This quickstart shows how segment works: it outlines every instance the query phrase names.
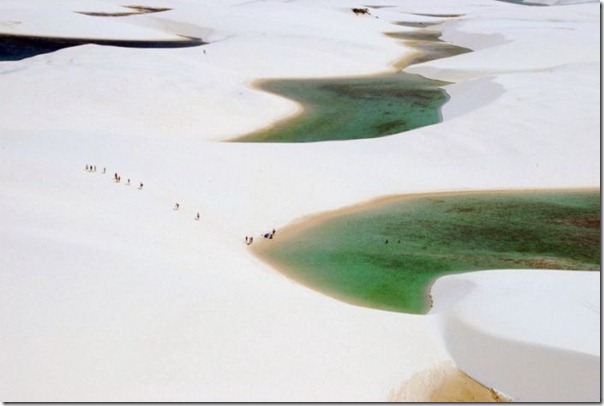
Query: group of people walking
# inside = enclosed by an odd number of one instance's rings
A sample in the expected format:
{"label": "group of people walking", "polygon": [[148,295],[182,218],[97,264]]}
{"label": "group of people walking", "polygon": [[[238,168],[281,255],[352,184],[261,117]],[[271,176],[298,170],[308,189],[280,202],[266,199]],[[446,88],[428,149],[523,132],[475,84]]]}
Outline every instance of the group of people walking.
{"label": "group of people walking", "polygon": [[[116,183],[120,183],[121,181],[121,177],[118,173],[114,173],[114,180]],[[141,190],[142,190],[143,186],[143,183],[141,182],[140,181],[138,189]],[[130,178],[128,178],[126,182],[126,185],[130,185],[131,183]]]}
{"label": "group of people walking", "polygon": [[[88,165],[88,164],[85,166],[85,170],[89,172],[95,172],[98,170],[97,169],[96,165]],[[116,172],[113,177],[115,182],[117,183],[121,183],[121,176]],[[138,189],[142,191],[143,185],[142,181],[141,183],[140,181]],[[102,171],[102,175],[106,173],[106,169],[107,168],[103,167]],[[126,182],[126,186],[131,184],[129,177]]]}
{"label": "group of people walking", "polygon": [[[85,170],[89,172],[96,172],[96,165],[88,165],[88,163],[85,167]],[[121,176],[120,174],[116,172],[113,176],[115,182],[117,183],[121,183]],[[199,212],[197,212],[197,213],[194,220],[199,221],[201,217]],[[179,203],[175,203],[174,210],[178,210],[180,209],[180,205]],[[139,182],[139,187],[137,189],[142,190],[144,185],[143,182]],[[128,178],[125,184],[130,186],[131,182],[132,181]],[[104,174],[106,173],[106,169],[104,166],[102,172]]]}
{"label": "group of people walking", "polygon": [[[177,211],[180,210],[180,205],[179,203],[175,203],[173,210]],[[195,218],[193,218],[197,221],[199,221],[201,217],[199,212],[197,212]]]}
{"label": "group of people walking", "polygon": [[266,239],[273,239],[274,235],[275,235],[276,231],[275,229],[272,229],[272,231],[267,233],[262,234],[262,236]]}
{"label": "group of people walking", "polygon": [[[273,239],[273,238],[277,230],[273,229],[269,232],[262,233],[261,236],[266,239]],[[91,172],[96,172],[96,165],[88,165],[88,163],[85,167],[86,171]],[[121,175],[115,172],[113,176],[115,183],[121,183]],[[245,241],[247,245],[251,245],[253,242],[253,236],[245,236]],[[180,203],[175,202],[173,210],[177,211],[180,210]],[[199,212],[197,212],[194,221],[200,221],[201,217]],[[140,181],[138,189],[141,190],[143,189],[143,183]],[[130,179],[128,178],[125,185],[130,185]],[[102,172],[104,174],[106,173],[106,169],[107,168],[103,167]]]}
{"label": "group of people walking", "polygon": [[[262,233],[259,235],[265,239],[273,239],[274,235],[275,235],[276,231],[275,229],[272,229],[272,231],[264,233]],[[246,236],[245,239],[245,241],[247,245],[251,245],[253,242],[253,237],[251,236]]]}
{"label": "group of people walking", "polygon": [[[86,165],[86,171],[91,172],[96,172],[97,170],[96,165]],[[103,175],[106,171],[106,168],[103,168]]]}
{"label": "group of people walking", "polygon": [[[91,172],[95,172],[98,170],[97,169],[96,165],[86,165],[85,167],[86,171]],[[121,176],[116,172],[113,177],[115,182],[117,183],[121,183]],[[143,185],[142,181],[141,183],[140,181],[138,189],[142,191]],[[103,167],[102,171],[102,175],[106,173],[106,169],[107,168]],[[126,182],[126,186],[131,184],[129,177]]]}

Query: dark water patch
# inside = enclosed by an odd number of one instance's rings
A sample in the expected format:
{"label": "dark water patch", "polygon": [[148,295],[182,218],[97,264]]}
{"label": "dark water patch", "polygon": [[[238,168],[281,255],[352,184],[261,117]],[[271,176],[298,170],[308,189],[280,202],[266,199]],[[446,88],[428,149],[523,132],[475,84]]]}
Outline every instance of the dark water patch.
{"label": "dark water patch", "polygon": [[75,13],[89,16],[98,17],[123,17],[142,14],[140,13],[135,11],[127,12],[81,12],[76,11]]}
{"label": "dark water patch", "polygon": [[449,274],[481,270],[514,268],[601,270],[600,191],[553,191],[549,192],[520,192],[431,196],[390,200],[369,205],[352,212],[327,216],[289,236],[268,241],[257,249],[261,255],[276,265],[285,274],[303,284],[343,301],[381,309],[421,314],[430,309],[429,287],[437,277]]}
{"label": "dark water patch", "polygon": [[546,7],[549,5],[540,3],[534,3],[529,1],[519,0],[498,0],[498,1],[515,4],[517,5],[530,6],[541,6]]}
{"label": "dark water patch", "polygon": [[409,65],[421,63],[454,56],[472,52],[472,50],[467,48],[462,47],[443,42],[414,41],[412,42],[407,42],[406,44],[422,52],[412,58],[408,63]]}
{"label": "dark water patch", "polygon": [[332,79],[269,80],[259,83],[261,89],[282,96],[300,103],[304,108],[304,114],[292,119],[287,119],[270,128],[258,131],[235,140],[239,142],[311,142],[333,140],[345,140],[382,137],[441,122],[440,108],[448,99],[448,94],[439,87],[448,83],[428,79],[418,75],[399,72],[390,74],[363,77]]}
{"label": "dark water patch", "polygon": [[442,33],[438,31],[426,30],[414,30],[416,31],[394,32],[388,32],[384,34],[391,38],[403,40],[431,41],[432,42],[440,42],[440,38],[442,35]]}
{"label": "dark water patch", "polygon": [[434,22],[406,22],[402,21],[400,22],[395,22],[394,24],[401,26],[416,28],[423,28],[438,25],[442,23],[442,21]]}
{"label": "dark water patch", "polygon": [[408,13],[414,15],[430,17],[443,18],[456,18],[464,16],[464,14],[436,14],[418,13]]}
{"label": "dark water patch", "polygon": [[171,8],[163,7],[155,7],[136,5],[131,5],[127,6],[124,7],[126,7],[137,11],[140,13],[154,13],[167,11],[171,10]]}
{"label": "dark water patch", "polygon": [[421,52],[411,56],[405,62],[407,66],[415,64],[450,57],[471,52],[473,50],[441,41],[440,38],[442,34],[441,32],[422,29],[422,30],[403,32],[389,32],[384,35],[389,37],[404,40],[406,45],[412,47]]}
{"label": "dark water patch", "polygon": [[82,12],[76,11],[76,13],[85,15],[89,16],[100,17],[123,17],[127,16],[145,14],[162,12],[172,10],[169,8],[152,7],[144,6],[123,6],[130,9],[134,11],[114,12]]}
{"label": "dark water patch", "polygon": [[142,41],[143,40],[114,40],[52,37],[26,36],[16,35],[0,34],[0,61],[13,61],[20,60],[42,54],[49,53],[68,47],[90,44],[135,48],[175,48],[199,46],[207,44],[199,38],[189,37],[183,37],[183,40]]}

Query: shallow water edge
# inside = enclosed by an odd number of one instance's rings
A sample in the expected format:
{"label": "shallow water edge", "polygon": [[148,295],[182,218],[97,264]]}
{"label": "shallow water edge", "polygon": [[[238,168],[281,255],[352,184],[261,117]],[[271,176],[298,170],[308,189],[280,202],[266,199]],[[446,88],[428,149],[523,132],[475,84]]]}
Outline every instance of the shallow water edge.
{"label": "shallow water edge", "polygon": [[275,240],[260,241],[252,249],[262,259],[289,277],[315,290],[349,303],[388,310],[420,314],[430,309],[429,288],[436,278],[447,274],[492,269],[573,269],[600,270],[600,198],[598,189],[572,190],[504,191],[427,194],[389,197],[308,218],[279,230]]}

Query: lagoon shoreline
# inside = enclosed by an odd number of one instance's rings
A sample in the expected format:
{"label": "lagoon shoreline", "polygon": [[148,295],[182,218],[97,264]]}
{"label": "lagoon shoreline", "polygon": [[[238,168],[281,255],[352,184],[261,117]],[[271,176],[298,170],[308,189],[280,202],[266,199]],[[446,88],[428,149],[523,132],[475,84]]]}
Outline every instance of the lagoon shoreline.
{"label": "lagoon shoreline", "polygon": [[[522,269],[528,267],[539,269],[565,269],[600,270],[600,252],[587,245],[588,241],[599,247],[600,241],[593,236],[593,228],[601,223],[593,209],[600,196],[599,189],[583,188],[578,189],[453,192],[390,196],[295,221],[284,228],[256,240],[249,248],[260,259],[296,282],[347,303],[383,310],[423,315],[429,310],[427,297],[434,281],[446,275],[501,268]],[[558,233],[570,233],[562,244],[556,242]],[[525,241],[524,234],[533,236]],[[378,289],[380,294],[371,294]]]}

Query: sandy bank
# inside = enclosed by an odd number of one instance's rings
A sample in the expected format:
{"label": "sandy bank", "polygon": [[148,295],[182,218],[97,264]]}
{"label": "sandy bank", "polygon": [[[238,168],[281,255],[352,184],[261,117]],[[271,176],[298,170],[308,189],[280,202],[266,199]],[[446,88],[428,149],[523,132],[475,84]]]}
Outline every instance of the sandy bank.
{"label": "sandy bank", "polygon": [[441,363],[428,370],[417,373],[407,381],[398,389],[391,392],[387,401],[394,402],[479,402],[483,403],[492,402],[506,402],[510,400],[490,387],[488,388],[476,381],[455,367],[453,363]]}

